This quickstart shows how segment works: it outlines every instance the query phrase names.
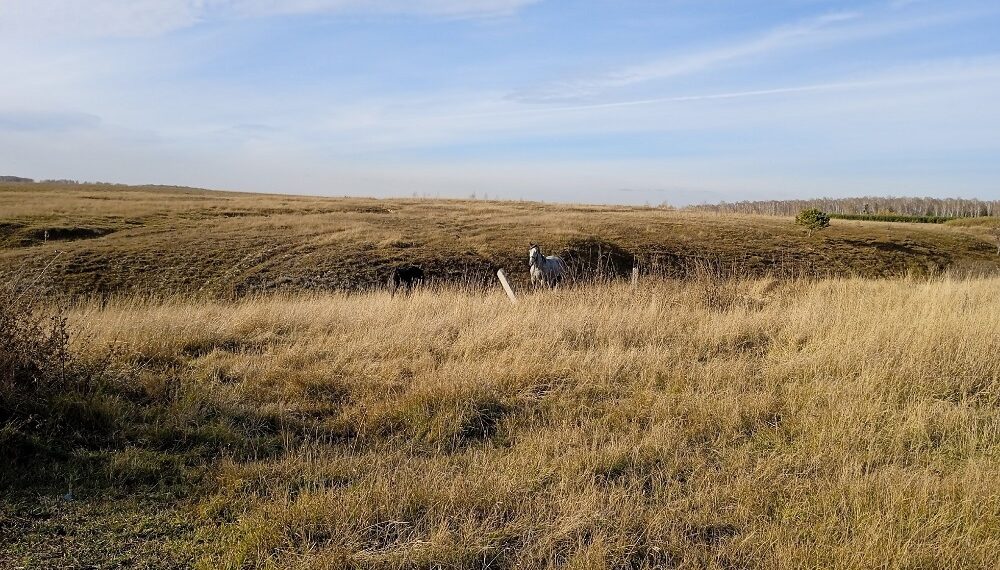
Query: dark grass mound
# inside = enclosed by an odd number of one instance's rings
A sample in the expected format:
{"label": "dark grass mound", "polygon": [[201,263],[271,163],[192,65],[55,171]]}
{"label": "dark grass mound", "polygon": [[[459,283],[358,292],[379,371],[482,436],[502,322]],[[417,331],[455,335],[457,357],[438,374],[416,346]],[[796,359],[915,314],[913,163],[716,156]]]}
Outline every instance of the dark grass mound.
{"label": "dark grass mound", "polygon": [[114,233],[119,228],[88,225],[84,226],[35,226],[22,223],[10,222],[0,222],[0,245],[11,248],[27,247],[52,242],[64,242],[99,238]]}

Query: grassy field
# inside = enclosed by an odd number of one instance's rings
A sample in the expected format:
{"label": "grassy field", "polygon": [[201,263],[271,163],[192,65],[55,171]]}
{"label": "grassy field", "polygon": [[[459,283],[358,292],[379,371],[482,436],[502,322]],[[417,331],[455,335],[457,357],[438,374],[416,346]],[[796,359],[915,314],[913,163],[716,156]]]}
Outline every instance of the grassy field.
{"label": "grassy field", "polygon": [[942,272],[985,274],[1000,268],[995,242],[982,228],[833,220],[831,227],[810,236],[794,225],[791,218],[708,214],[645,208],[570,206],[523,202],[339,199],[210,192],[198,190],[95,185],[0,184],[0,271],[40,275],[39,284],[56,293],[87,296],[189,294],[228,298],[276,290],[362,290],[384,282],[394,264],[420,263],[433,280],[487,282],[498,267],[504,267],[515,280],[526,281],[527,242],[538,241],[550,252],[565,255],[582,274],[630,272],[634,263],[661,274],[681,276],[707,264],[722,272],[742,275],[859,276],[878,277]]}
{"label": "grassy field", "polygon": [[[663,281],[600,285],[527,295],[515,308],[498,292],[448,288],[394,296],[384,292],[271,296],[234,301],[130,300],[78,304],[68,313],[74,370],[103,371],[49,395],[35,413],[55,420],[9,420],[0,442],[9,449],[0,533],[0,567],[395,568],[991,568],[1000,544],[1000,383],[1000,280],[929,279],[786,281]],[[6,395],[4,409],[30,410],[22,395]]]}
{"label": "grassy field", "polygon": [[[10,185],[0,188],[0,458],[0,568],[720,568],[993,568],[1000,543],[1000,285],[989,221],[919,225],[838,220],[811,236],[784,218],[698,214],[655,209],[583,207],[522,203],[308,198],[133,187]],[[554,292],[524,288],[526,242],[538,240],[573,260],[583,280]],[[407,296],[372,288],[393,263],[422,263],[436,282]],[[513,307],[487,275],[499,266],[515,277],[521,301]],[[637,261],[645,272],[636,287],[616,277]]]}

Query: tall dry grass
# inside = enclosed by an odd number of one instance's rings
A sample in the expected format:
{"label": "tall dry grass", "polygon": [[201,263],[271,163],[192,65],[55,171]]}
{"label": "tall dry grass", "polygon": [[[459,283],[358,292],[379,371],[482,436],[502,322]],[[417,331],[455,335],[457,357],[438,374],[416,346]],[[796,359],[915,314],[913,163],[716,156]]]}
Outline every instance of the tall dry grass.
{"label": "tall dry grass", "polygon": [[[205,568],[430,568],[903,568],[992,567],[1000,550],[1000,280],[887,280],[643,282],[637,288],[615,283],[527,295],[514,307],[500,294],[448,288],[394,296],[382,293],[253,298],[234,303],[124,300],[73,308],[70,322],[83,331],[74,348],[93,359],[110,353],[133,372],[131,389],[167,407],[158,427],[181,447],[221,441],[191,499]],[[115,459],[122,474],[143,461],[142,452],[132,449]]]}

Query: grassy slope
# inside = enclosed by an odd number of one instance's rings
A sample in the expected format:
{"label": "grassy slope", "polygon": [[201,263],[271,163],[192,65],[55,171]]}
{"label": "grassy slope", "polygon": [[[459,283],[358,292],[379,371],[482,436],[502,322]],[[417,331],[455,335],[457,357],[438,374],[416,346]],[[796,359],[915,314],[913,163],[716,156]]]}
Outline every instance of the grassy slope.
{"label": "grassy slope", "polygon": [[[851,273],[877,275],[934,270],[983,271],[997,268],[994,246],[981,228],[840,221],[810,237],[783,218],[690,214],[656,210],[451,201],[332,199],[131,187],[0,185],[0,273],[12,270],[22,284],[47,267],[37,286],[86,295],[122,293],[107,304],[84,302],[72,310],[76,351],[89,361],[111,364],[109,384],[54,402],[81,441],[16,466],[0,505],[0,567],[215,567],[460,566],[525,567],[756,567],[989,566],[996,551],[1000,491],[993,476],[998,466],[996,281],[651,282],[635,290],[607,284],[531,296],[513,310],[498,292],[447,290],[406,297],[375,293],[302,296],[302,289],[357,289],[382,281],[387,266],[404,261],[421,263],[436,277],[454,280],[502,266],[522,280],[526,242],[539,239],[553,250],[580,255],[595,247],[675,272],[693,260],[712,260],[740,272]],[[0,446],[16,443],[32,422],[0,425]],[[291,296],[246,297],[237,303],[209,299],[275,288],[286,288]],[[128,293],[169,295],[173,301],[142,301]],[[59,499],[72,486],[75,500]]]}
{"label": "grassy slope", "polygon": [[[245,299],[239,303],[125,300],[78,306],[71,314],[78,352],[130,371],[103,399],[116,445],[86,450],[53,469],[56,487],[4,505],[0,522],[0,566],[48,567],[128,561],[123,567],[160,567],[197,562],[204,568],[248,567],[497,568],[753,568],[992,567],[1000,541],[1000,416],[998,412],[1000,288],[996,279],[787,282],[648,282],[635,289],[611,284],[528,296],[514,308],[500,294],[443,290],[393,297],[383,293]],[[55,500],[72,482],[78,499],[68,504]]]}
{"label": "grassy slope", "polygon": [[[84,294],[205,292],[221,296],[273,289],[359,289],[383,282],[391,265],[406,262],[422,264],[434,278],[483,280],[499,266],[523,281],[527,242],[541,241],[548,250],[592,262],[596,252],[612,252],[619,271],[628,271],[634,259],[674,274],[703,259],[739,273],[853,274],[879,276],[953,269],[959,271],[992,271],[998,266],[993,244],[978,232],[961,228],[835,220],[829,229],[808,237],[787,218],[711,215],[636,208],[578,207],[509,202],[340,199],[225,193],[178,189],[94,186],[8,185],[0,187],[0,267],[35,275],[48,265],[44,280],[55,289]],[[48,228],[51,241],[39,243]]]}

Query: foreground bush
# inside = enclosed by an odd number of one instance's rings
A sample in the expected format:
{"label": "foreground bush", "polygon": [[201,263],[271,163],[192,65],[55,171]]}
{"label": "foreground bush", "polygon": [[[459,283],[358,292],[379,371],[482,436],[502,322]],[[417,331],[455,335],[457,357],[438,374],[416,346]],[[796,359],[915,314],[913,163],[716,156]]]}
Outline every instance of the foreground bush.
{"label": "foreground bush", "polygon": [[70,436],[65,432],[70,428],[65,406],[89,390],[92,377],[71,355],[69,347],[69,335],[65,317],[57,312],[46,310],[32,292],[7,283],[3,285],[0,294],[0,454],[9,460],[5,466],[10,466],[40,450],[53,448],[52,442]]}

